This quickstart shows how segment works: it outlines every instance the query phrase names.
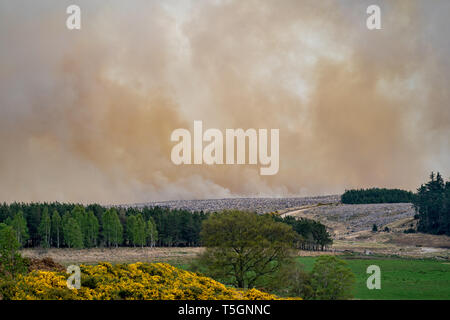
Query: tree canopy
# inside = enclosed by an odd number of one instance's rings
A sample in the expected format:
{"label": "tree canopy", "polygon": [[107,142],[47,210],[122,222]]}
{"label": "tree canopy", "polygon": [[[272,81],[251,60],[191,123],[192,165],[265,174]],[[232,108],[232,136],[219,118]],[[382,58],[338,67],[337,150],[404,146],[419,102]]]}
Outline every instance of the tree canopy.
{"label": "tree canopy", "polygon": [[303,218],[297,219],[291,216],[288,216],[284,218],[274,216],[274,220],[281,222],[291,225],[294,231],[296,231],[300,237],[298,243],[299,248],[303,250],[323,250],[332,245],[333,241],[331,236],[327,230],[326,226],[319,222],[314,220],[308,219]]}
{"label": "tree canopy", "polygon": [[438,172],[437,174],[431,173],[429,181],[425,184],[421,185],[418,189],[417,195],[413,203],[419,215],[418,230],[420,232],[435,234],[443,234],[450,235],[450,181],[445,182],[440,173]]}
{"label": "tree canopy", "polygon": [[374,188],[368,189],[346,190],[341,197],[341,202],[345,204],[360,204],[383,203],[408,203],[414,201],[414,195],[412,192],[398,189]]}
{"label": "tree canopy", "polygon": [[278,271],[285,261],[289,260],[298,237],[290,225],[275,221],[270,215],[260,215],[251,212],[226,211],[213,214],[203,223],[201,234],[202,243],[207,249],[201,259],[210,274],[240,288],[251,288],[255,286],[260,278],[268,274],[272,274]]}
{"label": "tree canopy", "polygon": [[[96,204],[87,205],[62,203],[24,203],[0,204],[0,221],[12,226],[17,239],[22,246],[33,247],[39,246],[46,247],[70,247],[87,248],[99,246],[120,246],[124,245],[137,246],[199,246],[201,223],[209,215],[202,212],[192,212],[185,210],[174,210],[160,207],[124,208],[120,207],[114,208],[109,208]],[[117,216],[118,220],[114,218],[114,222],[110,221],[111,209]],[[128,225],[131,216],[131,225],[135,225],[130,229]],[[79,226],[75,226],[74,221],[69,221],[71,217]],[[107,223],[103,223],[105,214]],[[78,240],[81,234],[82,243]],[[133,223],[133,219],[137,219],[137,223]]]}
{"label": "tree canopy", "polygon": [[313,299],[328,300],[339,300],[352,298],[352,288],[355,281],[355,277],[345,261],[339,259],[334,256],[328,256],[324,255],[317,258],[312,271],[311,285],[313,289],[314,293]]}

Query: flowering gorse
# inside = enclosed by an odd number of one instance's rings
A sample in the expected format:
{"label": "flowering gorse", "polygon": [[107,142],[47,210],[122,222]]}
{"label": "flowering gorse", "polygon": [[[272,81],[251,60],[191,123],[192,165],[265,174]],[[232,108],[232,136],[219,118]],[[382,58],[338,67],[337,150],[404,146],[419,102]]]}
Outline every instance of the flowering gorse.
{"label": "flowering gorse", "polygon": [[254,289],[248,290],[242,290],[228,287],[210,278],[199,275],[195,273],[179,269],[165,263],[157,263],[151,264],[141,263],[112,265],[108,263],[101,263],[95,266],[81,265],[81,288],[71,290],[67,288],[66,282],[68,275],[60,272],[34,271],[24,276],[20,276],[17,283],[14,299],[47,299],[98,300],[113,299],[152,300],[156,299],[169,300],[231,300],[235,299],[244,300],[268,300],[277,299],[276,296]]}

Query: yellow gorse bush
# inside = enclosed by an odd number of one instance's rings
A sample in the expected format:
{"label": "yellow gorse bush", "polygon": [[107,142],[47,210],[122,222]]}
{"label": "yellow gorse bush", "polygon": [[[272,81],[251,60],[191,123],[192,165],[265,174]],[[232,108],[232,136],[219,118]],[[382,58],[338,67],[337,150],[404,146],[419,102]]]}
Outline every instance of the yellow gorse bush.
{"label": "yellow gorse bush", "polygon": [[228,287],[210,278],[199,275],[195,273],[179,269],[164,263],[157,263],[151,264],[141,263],[112,265],[108,263],[101,263],[95,266],[81,265],[81,288],[71,290],[67,288],[67,282],[68,275],[59,272],[35,271],[19,278],[17,284],[14,299],[61,299],[84,300],[126,299],[152,300],[156,299],[169,300],[232,300],[236,299],[243,300],[272,300],[278,297],[255,289],[247,290],[241,290]]}

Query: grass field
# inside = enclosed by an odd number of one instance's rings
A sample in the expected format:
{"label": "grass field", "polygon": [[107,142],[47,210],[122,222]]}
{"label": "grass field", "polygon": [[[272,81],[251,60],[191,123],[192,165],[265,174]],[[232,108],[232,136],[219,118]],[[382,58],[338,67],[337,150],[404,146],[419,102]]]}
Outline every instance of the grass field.
{"label": "grass field", "polygon": [[[345,258],[346,261],[356,277],[356,283],[354,293],[355,299],[407,299],[411,300],[418,299],[450,299],[450,264],[443,262],[431,260],[378,258],[365,259]],[[381,270],[381,290],[369,290],[366,285],[367,279],[370,275],[365,272],[369,265],[378,265]],[[316,257],[299,257],[298,261],[303,264],[306,270],[311,271]]]}
{"label": "grass field", "polygon": [[[349,266],[356,277],[356,283],[354,293],[355,299],[445,299],[450,300],[450,262],[427,259],[399,258],[368,256],[358,256],[340,255],[339,258],[346,260]],[[53,249],[42,251],[35,249],[25,249],[21,251],[24,256],[38,258],[49,257],[66,266],[72,264],[96,264],[100,261],[107,261],[112,263],[157,262],[166,262],[183,269],[189,269],[189,263],[204,249],[200,248],[127,248],[103,249]],[[369,275],[365,271],[369,265],[378,265],[381,270],[381,290],[369,290],[366,286],[366,281]],[[298,256],[298,261],[303,264],[307,272],[312,269],[316,256]]]}

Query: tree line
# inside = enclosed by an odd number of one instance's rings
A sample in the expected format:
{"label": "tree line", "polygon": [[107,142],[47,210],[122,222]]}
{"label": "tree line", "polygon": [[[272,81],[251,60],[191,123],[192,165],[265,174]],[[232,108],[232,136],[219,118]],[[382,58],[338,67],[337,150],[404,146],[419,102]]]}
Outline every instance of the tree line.
{"label": "tree line", "polygon": [[[370,189],[348,190],[341,196],[341,202],[347,204],[387,203],[412,203],[417,213],[414,219],[419,219],[417,227],[417,231],[425,233],[450,235],[450,181],[445,182],[440,173],[431,172],[429,181],[418,188],[416,193],[398,189],[386,189],[374,188]],[[412,228],[405,231],[407,233],[416,232]],[[374,224],[373,231],[377,231],[377,228]]]}
{"label": "tree line", "polygon": [[283,218],[279,217],[275,217],[275,220],[281,222],[285,223],[291,226],[295,232],[299,235],[299,240],[298,245],[300,250],[322,251],[326,249],[332,245],[333,241],[331,236],[327,230],[326,226],[321,223],[317,221],[303,218],[297,219],[291,216],[288,216]]}
{"label": "tree line", "polygon": [[426,183],[420,186],[417,191],[417,195],[413,202],[415,208],[419,215],[418,230],[420,232],[435,234],[443,234],[450,235],[450,181],[445,182],[440,173],[435,174],[432,172],[430,176],[430,180]]}
{"label": "tree line", "polygon": [[171,210],[159,207],[130,208],[114,207],[108,208],[95,204],[85,206],[78,204],[44,203],[34,203],[28,204],[22,203],[4,204],[0,205],[0,222],[12,227],[16,239],[21,246],[32,247],[40,246],[46,248],[52,247],[83,248],[90,248],[100,246],[110,247],[127,246],[200,246],[200,239],[199,235],[202,221],[206,218],[207,214],[200,212],[191,212],[184,210]]}
{"label": "tree line", "polygon": [[368,189],[346,190],[341,197],[341,202],[345,204],[360,204],[383,203],[411,203],[414,199],[414,193],[405,190],[397,189],[375,188]]}
{"label": "tree line", "polygon": [[[136,247],[153,246],[163,247],[182,246],[202,246],[200,236],[202,224],[209,214],[202,212],[192,212],[185,210],[175,210],[159,207],[128,208],[118,207],[107,208],[96,204],[89,205],[54,203],[14,203],[0,205],[0,221],[13,228],[16,239],[21,246],[30,247],[82,248],[130,246]],[[296,220],[292,217],[283,218],[276,216],[271,216],[276,220],[290,225],[299,236],[299,248],[305,250],[323,250],[333,243],[324,225],[316,221],[305,219]]]}

